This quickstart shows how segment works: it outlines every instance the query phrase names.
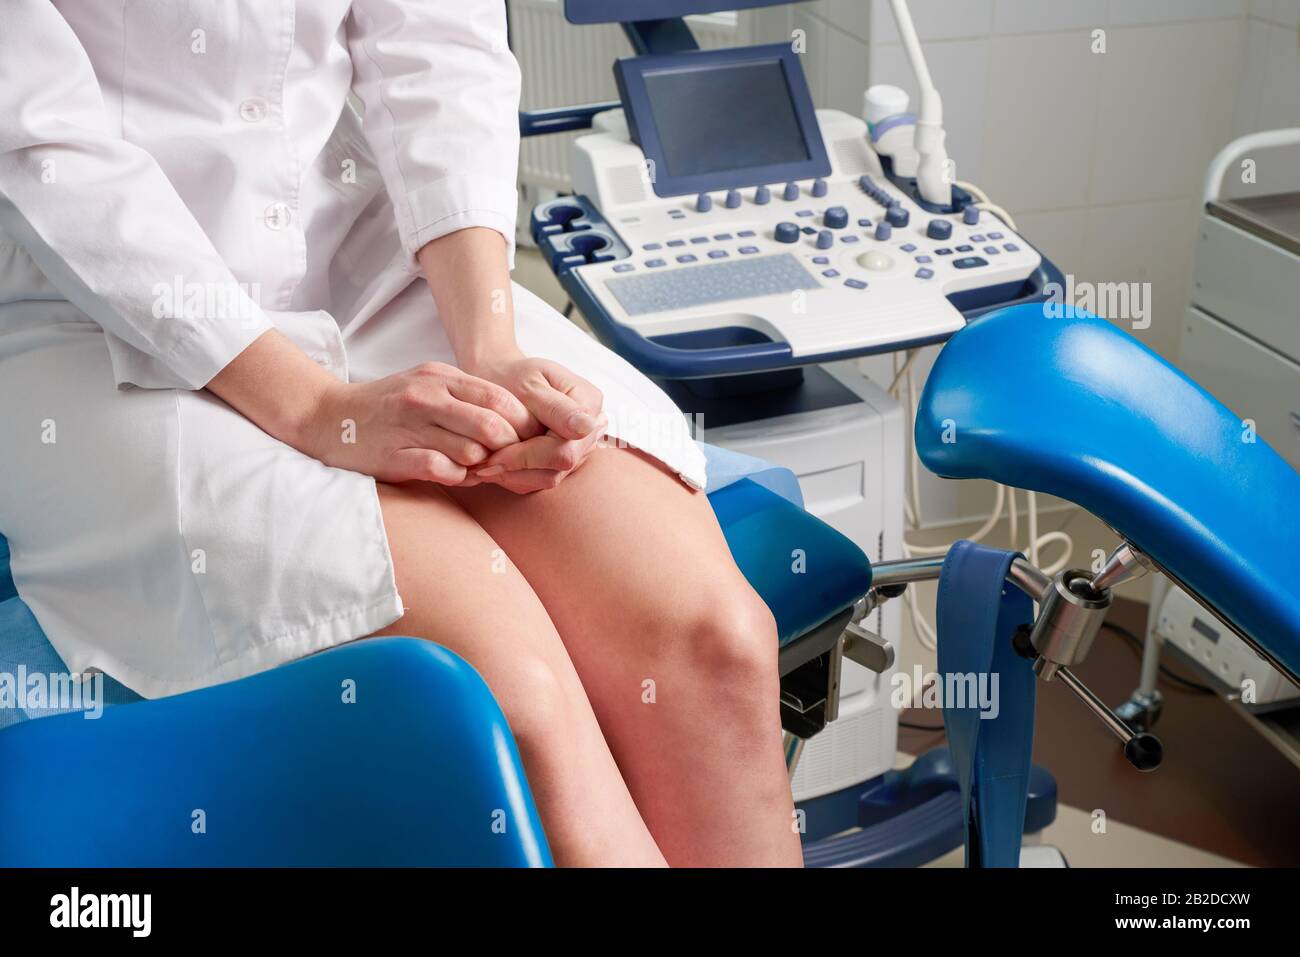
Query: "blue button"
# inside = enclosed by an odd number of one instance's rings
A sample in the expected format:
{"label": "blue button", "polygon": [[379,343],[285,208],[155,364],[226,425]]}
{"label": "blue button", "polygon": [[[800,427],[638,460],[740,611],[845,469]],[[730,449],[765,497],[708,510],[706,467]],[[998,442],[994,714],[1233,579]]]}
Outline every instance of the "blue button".
{"label": "blue button", "polygon": [[667,245],[670,247],[680,247],[685,245],[685,241],[678,239],[667,241]]}
{"label": "blue button", "polygon": [[932,269],[922,267],[916,271],[915,276],[923,280],[932,278],[934,274]]}
{"label": "blue button", "polygon": [[1020,248],[1017,244],[1013,243],[1006,243],[1003,248],[1009,252],[1017,252]]}
{"label": "blue button", "polygon": [[817,230],[810,226],[801,227],[801,232],[806,235],[812,235],[816,234]]}
{"label": "blue button", "polygon": [[645,265],[649,268],[657,268],[665,266],[666,264],[665,260],[661,259],[653,259],[646,261]]}
{"label": "blue button", "polygon": [[759,205],[765,205],[769,203],[771,199],[771,191],[769,187],[765,185],[761,185],[756,188],[754,196],[754,202]]}
{"label": "blue button", "polygon": [[996,255],[1000,254],[1000,250],[995,246],[985,246],[983,251],[988,255]]}
{"label": "blue button", "polygon": [[738,208],[742,202],[742,198],[738,189],[729,189],[726,194],[724,201],[725,207],[731,209]]}
{"label": "blue button", "polygon": [[992,240],[1000,240],[1004,238],[1004,234],[1000,232],[988,232],[988,238]]}
{"label": "blue button", "polygon": [[674,209],[669,212],[670,217],[676,219],[681,219],[685,218],[685,212],[679,209]]}
{"label": "blue button", "polygon": [[882,222],[877,225],[875,232],[875,239],[882,241],[886,241],[890,239],[892,234],[892,228],[889,222]]}
{"label": "blue button", "polygon": [[871,219],[861,218],[857,220],[857,225],[862,228],[869,228],[872,224]]}
{"label": "blue button", "polygon": [[840,275],[838,271],[833,268],[823,270],[822,275],[829,278],[835,278]]}
{"label": "blue button", "polygon": [[952,224],[945,220],[935,219],[930,221],[927,227],[927,236],[932,239],[941,240],[950,238],[952,231]]}
{"label": "blue button", "polygon": [[972,234],[970,237],[970,241],[973,243],[982,243],[986,241],[984,236],[981,234]]}
{"label": "blue button", "polygon": [[974,247],[970,245],[960,245],[956,247],[956,251],[963,252],[974,252]]}
{"label": "blue button", "polygon": [[816,246],[820,249],[827,249],[832,247],[834,243],[834,234],[829,230],[823,230],[817,235]]}
{"label": "blue button", "polygon": [[980,220],[980,210],[973,206],[967,206],[963,211],[963,222],[967,225],[976,225]]}
{"label": "blue button", "polygon": [[863,289],[867,288],[867,282],[851,278],[846,280],[845,286],[856,289]]}
{"label": "blue button", "polygon": [[811,217],[815,215],[814,210],[798,210],[795,215],[798,217]]}
{"label": "blue button", "polygon": [[917,248],[914,244],[910,243],[905,243],[900,247],[902,251],[910,253],[915,251]]}
{"label": "blue button", "polygon": [[624,263],[618,263],[613,268],[613,272],[622,273],[631,271],[635,268],[632,264]]}
{"label": "blue button", "polygon": [[904,227],[908,225],[910,219],[910,215],[907,209],[897,205],[889,207],[886,213],[886,217],[891,225],[895,227]]}
{"label": "blue button", "polygon": [[739,252],[746,255],[758,253],[760,248],[750,245],[748,246],[743,246],[739,248]]}
{"label": "blue button", "polygon": [[791,222],[777,222],[776,229],[772,234],[776,238],[776,242],[783,243],[790,243],[797,242],[800,237],[800,228]]}
{"label": "blue button", "polygon": [[726,258],[728,255],[727,251],[716,249],[708,252],[708,257],[712,259],[717,259]]}
{"label": "blue button", "polygon": [[712,197],[707,193],[700,193],[697,197],[695,207],[696,211],[702,213],[710,211],[713,205]]}
{"label": "blue button", "polygon": [[752,237],[756,235],[753,230],[744,230],[738,232],[736,236],[743,238],[748,238]]}
{"label": "blue button", "polygon": [[934,251],[937,255],[944,256],[951,255],[953,251],[951,248],[944,247],[942,248],[938,248]]}
{"label": "blue button", "polygon": [[818,198],[823,197],[827,194],[828,189],[826,180],[818,178],[813,181],[811,192],[813,196]]}
{"label": "blue button", "polygon": [[919,263],[927,264],[932,262],[932,258],[927,255],[920,255],[915,257],[915,261]]}
{"label": "blue button", "polygon": [[852,234],[841,235],[841,242],[851,244],[859,241],[859,237]]}
{"label": "blue button", "polygon": [[733,239],[732,234],[728,233],[723,233],[712,236],[715,241],[727,241]]}
{"label": "blue button", "polygon": [[956,259],[952,261],[952,265],[956,268],[961,269],[968,269],[988,265],[987,260],[977,256],[969,256]]}
{"label": "blue button", "polygon": [[661,244],[656,242],[652,242],[643,245],[643,250],[648,251],[652,251],[657,250],[661,248]]}
{"label": "blue button", "polygon": [[692,237],[689,241],[693,244],[704,244],[710,241],[709,240],[708,237],[701,236],[699,237]]}
{"label": "blue button", "polygon": [[785,201],[792,201],[799,198],[800,194],[800,188],[796,182],[790,182],[785,185],[782,196]]}
{"label": "blue button", "polygon": [[867,174],[862,174],[858,180],[859,185],[864,191],[873,188],[874,184],[872,178]]}
{"label": "blue button", "polygon": [[812,260],[813,263],[819,265],[829,265],[829,258],[824,256],[815,256]]}
{"label": "blue button", "polygon": [[689,263],[698,262],[697,257],[693,254],[684,254],[677,257],[677,261],[680,263]]}
{"label": "blue button", "polygon": [[827,227],[833,229],[840,229],[846,227],[849,221],[848,212],[843,206],[834,206],[826,209],[823,218],[823,224]]}

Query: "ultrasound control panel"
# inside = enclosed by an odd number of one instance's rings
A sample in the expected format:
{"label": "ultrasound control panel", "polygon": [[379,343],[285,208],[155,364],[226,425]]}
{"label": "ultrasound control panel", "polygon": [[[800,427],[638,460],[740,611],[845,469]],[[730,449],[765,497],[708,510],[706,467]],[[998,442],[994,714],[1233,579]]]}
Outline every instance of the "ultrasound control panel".
{"label": "ultrasound control panel", "polygon": [[[965,202],[945,210],[931,207],[889,176],[869,144],[866,123],[842,112],[813,110],[787,45],[637,59],[619,75],[625,110],[601,116],[601,131],[575,141],[575,196],[556,199],[533,211],[532,234],[595,328],[626,346],[640,339],[689,352],[695,342],[717,362],[720,344],[772,357],[787,356],[792,364],[880,352],[944,339],[965,324],[963,309],[1017,299],[1044,263],[1038,251],[996,217]],[[683,60],[693,68],[686,77],[658,77],[655,70],[681,71]]]}

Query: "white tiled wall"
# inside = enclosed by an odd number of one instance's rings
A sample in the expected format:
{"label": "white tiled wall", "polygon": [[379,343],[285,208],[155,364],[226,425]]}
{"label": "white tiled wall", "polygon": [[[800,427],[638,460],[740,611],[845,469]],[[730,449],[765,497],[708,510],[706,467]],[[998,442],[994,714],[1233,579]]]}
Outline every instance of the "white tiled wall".
{"label": "white tiled wall", "polygon": [[[1022,231],[1066,272],[1080,281],[1152,283],[1152,323],[1134,333],[1162,354],[1173,356],[1187,292],[1199,199],[1209,161],[1230,139],[1255,130],[1300,124],[1300,0],[911,0],[911,8],[936,85],[943,95],[949,148],[960,179],[973,181],[1015,216]],[[887,81],[917,93],[886,0],[814,0],[756,20],[764,39],[778,39],[796,27],[807,32],[806,62],[817,103],[859,114],[864,86]],[[928,520],[941,521],[976,515],[988,509],[988,491],[970,483],[944,483],[925,477],[922,503]],[[1258,192],[1300,189],[1300,150],[1258,156]],[[1093,52],[1097,39],[1104,38],[1104,52]],[[1229,194],[1246,188],[1229,182]]]}

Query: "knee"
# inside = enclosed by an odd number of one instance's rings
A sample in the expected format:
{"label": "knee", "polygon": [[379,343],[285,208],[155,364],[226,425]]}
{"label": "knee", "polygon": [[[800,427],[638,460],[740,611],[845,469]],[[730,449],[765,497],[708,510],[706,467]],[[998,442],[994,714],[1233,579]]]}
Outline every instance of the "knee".
{"label": "knee", "polygon": [[485,677],[499,704],[519,748],[526,755],[543,756],[564,745],[563,737],[570,724],[568,717],[572,704],[568,699],[564,683],[552,665],[537,655],[522,654],[486,671]]}
{"label": "knee", "polygon": [[775,621],[768,607],[744,581],[728,589],[710,592],[704,601],[679,613],[686,620],[679,622],[680,632],[685,638],[690,665],[702,680],[710,682],[729,706],[739,699],[770,706],[778,694],[778,636]]}

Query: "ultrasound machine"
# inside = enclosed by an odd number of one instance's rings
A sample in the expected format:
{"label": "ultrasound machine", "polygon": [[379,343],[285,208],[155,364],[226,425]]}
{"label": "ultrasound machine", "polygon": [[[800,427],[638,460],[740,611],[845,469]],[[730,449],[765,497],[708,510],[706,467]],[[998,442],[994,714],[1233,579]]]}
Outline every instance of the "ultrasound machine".
{"label": "ultrasound machine", "polygon": [[[874,562],[902,554],[906,417],[897,401],[863,373],[858,360],[944,341],[974,317],[1009,304],[1039,302],[1062,274],[1025,239],[953,182],[943,145],[939,102],[917,43],[907,48],[923,92],[918,113],[908,112],[906,95],[892,87],[875,87],[866,95],[866,119],[815,107],[793,43],[700,51],[682,16],[772,4],[772,0],[567,0],[564,13],[572,24],[620,23],[636,53],[613,64],[620,101],[523,113],[524,135],[585,129],[572,148],[572,193],[541,203],[531,213],[531,234],[560,284],[599,339],[657,381],[697,424],[697,438],[786,467],[798,475],[807,510],[852,539]],[[792,782],[796,799],[809,812],[810,837],[838,830],[863,797],[862,782],[876,780],[894,767],[898,716],[889,698],[903,620],[899,601],[872,611],[873,633],[887,645],[888,664],[844,660],[838,718],[805,744]]]}

